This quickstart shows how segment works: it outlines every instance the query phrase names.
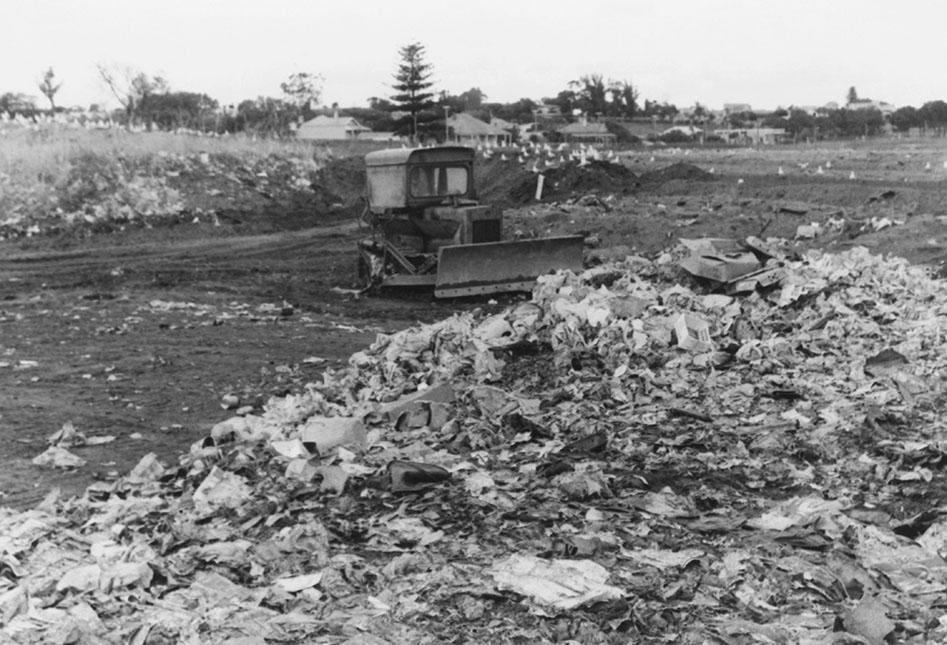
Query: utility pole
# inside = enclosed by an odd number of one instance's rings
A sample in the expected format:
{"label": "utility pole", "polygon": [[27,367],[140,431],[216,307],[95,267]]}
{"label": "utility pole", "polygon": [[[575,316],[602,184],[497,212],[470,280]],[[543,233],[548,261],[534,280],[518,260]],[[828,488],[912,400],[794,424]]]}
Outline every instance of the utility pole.
{"label": "utility pole", "polygon": [[445,116],[445,144],[449,142],[449,126],[448,121],[450,106],[446,105],[444,106]]}

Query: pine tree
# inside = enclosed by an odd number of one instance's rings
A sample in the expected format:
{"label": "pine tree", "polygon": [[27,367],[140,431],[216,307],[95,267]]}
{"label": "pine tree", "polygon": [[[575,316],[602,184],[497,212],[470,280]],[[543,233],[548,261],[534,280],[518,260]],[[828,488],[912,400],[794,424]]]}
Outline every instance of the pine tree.
{"label": "pine tree", "polygon": [[411,139],[417,142],[419,131],[419,122],[424,121],[424,112],[434,109],[433,92],[429,91],[433,84],[430,80],[432,66],[424,61],[425,47],[419,43],[415,42],[402,47],[399,51],[401,62],[394,77],[396,82],[391,86],[397,93],[390,97],[396,110],[407,113],[399,128],[399,132],[405,132],[409,126]]}

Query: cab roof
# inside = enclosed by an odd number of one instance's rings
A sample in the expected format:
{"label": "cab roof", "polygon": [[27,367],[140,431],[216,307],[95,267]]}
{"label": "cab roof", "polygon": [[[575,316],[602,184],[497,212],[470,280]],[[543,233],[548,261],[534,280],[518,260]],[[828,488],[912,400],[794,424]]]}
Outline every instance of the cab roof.
{"label": "cab roof", "polygon": [[409,163],[442,163],[459,162],[468,163],[473,161],[475,153],[474,149],[462,146],[439,146],[430,148],[400,148],[381,150],[368,153],[365,157],[365,163],[367,167],[399,165],[405,165]]}

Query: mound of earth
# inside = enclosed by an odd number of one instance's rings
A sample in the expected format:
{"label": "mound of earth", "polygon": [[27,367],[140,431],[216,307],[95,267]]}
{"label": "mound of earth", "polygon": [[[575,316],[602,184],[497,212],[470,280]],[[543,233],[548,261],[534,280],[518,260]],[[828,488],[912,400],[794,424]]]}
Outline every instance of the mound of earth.
{"label": "mound of earth", "polygon": [[714,175],[692,164],[683,162],[679,162],[672,165],[653,171],[644,172],[640,177],[641,184],[660,184],[675,180],[700,181],[711,181]]}
{"label": "mound of earth", "polygon": [[[674,180],[708,181],[714,176],[692,164],[682,162],[638,176],[625,165],[602,161],[593,161],[584,166],[574,162],[546,169],[542,201],[563,201],[589,193],[626,195],[634,192],[643,184],[659,184]],[[526,167],[513,161],[495,158],[488,160],[478,160],[475,170],[479,198],[485,203],[497,204],[502,208],[513,208],[535,201],[537,174]],[[325,208],[357,208],[365,194],[364,160],[361,156],[333,160],[314,174],[312,187],[316,194],[316,200]]]}
{"label": "mound of earth", "polygon": [[342,207],[351,208],[358,205],[365,196],[365,168],[364,157],[360,156],[341,158],[328,162],[324,167],[312,174],[312,188],[316,195],[316,200],[326,209]]}
{"label": "mound of earth", "polygon": [[[563,201],[576,196],[589,193],[607,193],[628,194],[634,192],[639,184],[637,175],[623,165],[600,161],[594,161],[585,166],[573,163],[546,169],[542,201]],[[537,174],[513,162],[493,159],[480,163],[477,170],[480,183],[479,195],[484,202],[495,203],[505,208],[524,205],[535,200]]]}

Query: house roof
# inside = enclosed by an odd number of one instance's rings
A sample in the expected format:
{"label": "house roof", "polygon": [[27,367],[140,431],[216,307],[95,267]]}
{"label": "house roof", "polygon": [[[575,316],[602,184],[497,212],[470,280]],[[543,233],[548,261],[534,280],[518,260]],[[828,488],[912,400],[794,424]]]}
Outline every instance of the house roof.
{"label": "house roof", "polygon": [[491,117],[490,125],[500,128],[507,131],[515,130],[517,128],[516,124],[500,118],[496,117]]}
{"label": "house roof", "polygon": [[559,128],[559,132],[564,135],[570,135],[605,136],[614,135],[610,133],[604,123],[589,123],[575,122]]}
{"label": "house roof", "polygon": [[310,128],[343,128],[347,131],[354,131],[361,132],[370,131],[370,128],[363,126],[353,117],[320,115],[303,123],[301,127]]}
{"label": "house roof", "polygon": [[476,118],[466,113],[458,113],[448,117],[447,122],[448,126],[454,131],[454,136],[509,136],[508,132],[501,128],[490,124]]}

